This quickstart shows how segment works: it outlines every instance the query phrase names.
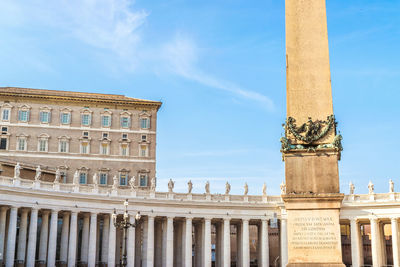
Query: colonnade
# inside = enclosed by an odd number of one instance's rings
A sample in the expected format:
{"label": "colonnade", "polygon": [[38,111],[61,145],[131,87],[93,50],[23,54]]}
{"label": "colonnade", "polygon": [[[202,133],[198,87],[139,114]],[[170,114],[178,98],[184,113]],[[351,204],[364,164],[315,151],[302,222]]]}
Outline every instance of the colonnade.
{"label": "colonnade", "polygon": [[[111,213],[96,213],[78,210],[45,209],[9,206],[1,206],[0,211],[0,259],[9,267],[18,265],[32,267],[39,263],[43,266],[77,266],[79,262],[90,267],[99,266],[117,266],[121,258],[122,230],[114,227]],[[236,267],[250,267],[250,254],[249,229],[250,225],[256,225],[258,230],[257,258],[258,266],[267,267],[269,262],[268,218],[236,218],[224,217],[218,218],[202,216],[177,217],[173,216],[158,216],[154,214],[145,214],[135,228],[129,228],[127,235],[127,258],[128,266],[137,266],[150,267],[154,266],[171,267],[197,266],[206,267],[211,267],[214,260],[216,267],[231,267],[231,261],[236,261]],[[232,253],[232,242],[236,242],[235,246],[237,250],[236,257]],[[134,223],[134,216],[130,216],[131,223]],[[212,241],[212,228],[215,237]],[[236,234],[236,239],[230,238]]]}
{"label": "colonnade", "polygon": [[387,258],[384,240],[384,224],[391,224],[392,244],[393,267],[400,267],[400,252],[399,225],[399,218],[395,217],[387,218],[369,217],[371,218],[350,218],[351,252],[352,262],[352,266],[364,266],[363,244],[362,237],[361,226],[369,224],[370,228],[371,253],[372,255],[372,266],[375,267],[387,266],[386,258]]}

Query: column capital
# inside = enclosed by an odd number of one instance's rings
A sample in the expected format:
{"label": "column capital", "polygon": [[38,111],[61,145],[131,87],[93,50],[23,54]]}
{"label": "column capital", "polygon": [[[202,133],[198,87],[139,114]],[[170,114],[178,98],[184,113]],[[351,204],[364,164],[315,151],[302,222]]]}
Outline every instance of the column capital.
{"label": "column capital", "polygon": [[90,215],[92,217],[97,217],[98,213],[96,212],[91,212]]}
{"label": "column capital", "polygon": [[231,218],[229,217],[225,217],[224,216],[223,221],[227,221],[230,222],[231,220]]}
{"label": "column capital", "polygon": [[356,217],[352,217],[348,219],[351,221],[349,222],[355,222],[356,223],[360,220]]}
{"label": "column capital", "polygon": [[399,217],[391,217],[391,222],[394,222],[398,221]]}
{"label": "column capital", "polygon": [[250,219],[248,218],[242,218],[242,221],[243,223],[246,222],[248,223]]}
{"label": "column capital", "polygon": [[1,211],[7,210],[6,211],[10,208],[7,206],[2,206],[1,209]]}
{"label": "column capital", "polygon": [[263,221],[266,222],[267,222],[271,219],[269,218],[261,218],[262,223]]}

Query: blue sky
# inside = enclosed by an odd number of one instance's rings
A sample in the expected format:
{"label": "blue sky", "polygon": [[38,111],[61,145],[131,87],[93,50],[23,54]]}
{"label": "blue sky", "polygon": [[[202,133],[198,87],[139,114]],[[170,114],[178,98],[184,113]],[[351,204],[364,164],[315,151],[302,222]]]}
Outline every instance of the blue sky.
{"label": "blue sky", "polygon": [[[128,96],[163,101],[158,118],[157,166],[158,190],[166,190],[168,178],[176,179],[175,190],[185,192],[187,179],[192,179],[195,192],[203,192],[205,180],[210,180],[212,192],[223,193],[226,180],[232,184],[232,193],[242,193],[244,181],[248,181],[250,194],[260,194],[262,183],[267,182],[269,194],[279,194],[279,185],[284,178],[284,164],[281,159],[279,138],[283,132],[281,126],[285,118],[285,54],[284,1],[270,0],[256,1],[236,0],[224,1],[206,0],[134,1],[115,0],[27,1],[1,0],[0,5],[0,85],[63,90],[124,94]],[[356,184],[356,192],[366,193],[368,181],[373,180],[376,192],[387,192],[390,177],[400,189],[400,168],[397,145],[399,137],[400,59],[399,49],[400,37],[400,0],[353,0],[349,1],[327,1],[328,24],[334,108],[343,140],[344,149],[340,163],[340,178],[342,191],[347,192],[350,179]]]}

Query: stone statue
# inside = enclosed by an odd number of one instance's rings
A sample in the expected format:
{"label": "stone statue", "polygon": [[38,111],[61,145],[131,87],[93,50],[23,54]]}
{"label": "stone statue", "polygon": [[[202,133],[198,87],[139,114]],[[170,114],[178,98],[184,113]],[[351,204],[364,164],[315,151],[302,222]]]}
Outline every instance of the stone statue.
{"label": "stone statue", "polygon": [[136,178],[134,175],[129,181],[129,183],[131,187],[132,190],[136,190],[137,186],[136,185]]}
{"label": "stone statue", "polygon": [[113,178],[113,183],[112,188],[113,190],[117,190],[119,185],[117,176],[115,175]]}
{"label": "stone statue", "polygon": [[228,195],[229,194],[231,189],[231,185],[227,182],[226,183],[225,194]]}
{"label": "stone statue", "polygon": [[173,192],[174,184],[175,184],[174,181],[173,182],[171,178],[168,183],[168,187],[169,193],[172,193]]}
{"label": "stone statue", "polygon": [[394,193],[394,181],[393,183],[392,179],[390,179],[389,184],[389,191],[390,193]]}
{"label": "stone statue", "polygon": [[59,168],[57,168],[55,174],[55,178],[54,183],[59,183],[60,181],[61,176],[61,172],[60,172]]}
{"label": "stone statue", "polygon": [[75,185],[79,185],[79,173],[77,170],[74,174],[73,179],[73,184]]}
{"label": "stone statue", "polygon": [[154,176],[151,180],[151,184],[150,189],[151,191],[155,192],[156,188],[156,180]]}
{"label": "stone statue", "polygon": [[247,181],[244,186],[244,195],[247,195],[248,193],[248,186]]}
{"label": "stone statue", "polygon": [[284,195],[282,194],[286,194],[286,185],[282,180],[282,183],[280,185],[281,194]]}
{"label": "stone statue", "polygon": [[14,172],[14,178],[20,178],[20,173],[21,167],[19,162],[15,165]]}
{"label": "stone statue", "polygon": [[369,194],[373,194],[374,192],[374,186],[372,182],[370,181],[368,185]]}
{"label": "stone statue", "polygon": [[193,185],[191,181],[192,180],[189,180],[188,185],[188,194],[191,194],[192,192]]}
{"label": "stone statue", "polygon": [[267,188],[266,183],[264,183],[262,188],[262,192],[263,196],[266,196],[267,194]]}
{"label": "stone statue", "polygon": [[93,177],[92,180],[93,178],[93,183],[96,188],[98,185],[98,177],[97,173],[94,173]]}
{"label": "stone statue", "polygon": [[350,195],[354,195],[355,187],[355,185],[351,182],[350,181],[349,187],[350,191],[349,189],[350,193],[349,191]]}
{"label": "stone statue", "polygon": [[208,180],[205,185],[205,190],[206,194],[210,194],[210,184]]}
{"label": "stone statue", "polygon": [[41,177],[41,169],[39,164],[36,169],[36,172],[34,180],[35,178],[35,181],[39,181]]}

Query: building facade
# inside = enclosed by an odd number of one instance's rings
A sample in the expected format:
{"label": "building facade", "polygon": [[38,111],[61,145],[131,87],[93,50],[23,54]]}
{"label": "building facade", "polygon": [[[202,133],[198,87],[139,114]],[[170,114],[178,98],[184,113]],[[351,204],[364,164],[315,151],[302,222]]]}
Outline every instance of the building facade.
{"label": "building facade", "polygon": [[[4,87],[0,89],[0,103],[1,107],[0,116],[1,133],[0,142],[0,159],[14,163],[18,162],[26,169],[36,168],[38,164],[44,173],[53,174],[58,170],[61,174],[61,183],[72,183],[74,175],[78,175],[80,184],[93,184],[93,175],[97,175],[99,185],[112,184],[116,176],[119,186],[129,186],[129,181],[133,176],[137,187],[149,190],[151,181],[155,182],[156,148],[156,134],[157,112],[161,105],[161,102],[137,99],[119,95],[84,93]],[[42,176],[46,180],[55,175]]]}

